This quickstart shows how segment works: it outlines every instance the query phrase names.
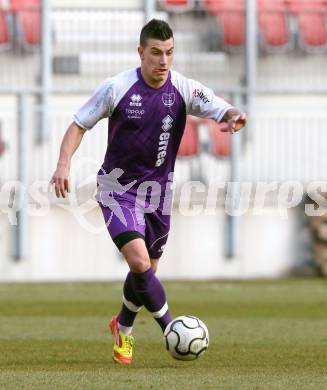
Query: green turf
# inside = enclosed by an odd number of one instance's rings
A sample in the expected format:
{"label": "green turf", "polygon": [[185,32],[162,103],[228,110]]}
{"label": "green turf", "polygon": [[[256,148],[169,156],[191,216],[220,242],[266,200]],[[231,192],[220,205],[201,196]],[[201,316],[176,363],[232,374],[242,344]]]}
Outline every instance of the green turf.
{"label": "green turf", "polygon": [[110,360],[111,342],[106,328],[108,319],[118,310],[121,293],[121,283],[59,284],[0,284],[0,389],[160,389],[327,389],[327,281],[320,279],[296,280],[241,282],[170,282],[165,284],[172,315],[192,314],[198,316],[207,324],[210,334],[210,344],[208,352],[199,360],[192,362],[181,362],[173,360],[164,349],[160,328],[143,309],[137,320],[135,330],[136,345],[134,362],[131,367],[119,367]]}

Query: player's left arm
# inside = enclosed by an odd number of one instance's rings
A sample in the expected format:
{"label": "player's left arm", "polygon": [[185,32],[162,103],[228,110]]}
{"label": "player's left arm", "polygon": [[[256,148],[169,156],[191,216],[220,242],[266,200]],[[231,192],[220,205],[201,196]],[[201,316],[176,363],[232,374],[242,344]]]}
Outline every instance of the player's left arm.
{"label": "player's left arm", "polygon": [[179,75],[176,80],[180,81],[180,89],[185,99],[187,114],[193,115],[204,118],[212,119],[219,123],[225,123],[220,127],[221,131],[233,133],[238,131],[246,125],[247,117],[245,113],[233,106],[224,99],[216,95],[213,90],[194,80],[185,78],[178,79]]}

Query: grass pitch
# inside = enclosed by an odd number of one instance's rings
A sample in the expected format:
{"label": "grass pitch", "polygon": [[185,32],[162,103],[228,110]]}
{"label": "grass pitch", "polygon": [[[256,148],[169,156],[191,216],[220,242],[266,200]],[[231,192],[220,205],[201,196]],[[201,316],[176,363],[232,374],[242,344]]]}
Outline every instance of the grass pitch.
{"label": "grass pitch", "polygon": [[120,367],[111,360],[111,341],[107,329],[108,320],[120,307],[121,283],[35,284],[0,284],[0,389],[9,389],[212,389],[327,389],[327,281],[320,279],[297,280],[278,281],[220,282],[164,282],[172,315],[192,314],[198,316],[207,324],[210,334],[210,343],[208,352],[198,360],[191,362],[181,362],[172,359],[164,349],[160,328],[143,308],[136,321],[134,334],[136,341],[134,363],[129,367]]}

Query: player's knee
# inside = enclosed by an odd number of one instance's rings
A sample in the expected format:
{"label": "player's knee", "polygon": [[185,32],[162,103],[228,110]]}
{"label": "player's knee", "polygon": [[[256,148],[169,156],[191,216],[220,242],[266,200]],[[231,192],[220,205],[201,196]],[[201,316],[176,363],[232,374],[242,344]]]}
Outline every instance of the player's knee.
{"label": "player's knee", "polygon": [[128,264],[131,271],[137,273],[141,273],[145,271],[150,268],[150,260],[144,241],[140,239],[136,240],[133,240],[126,244],[120,249],[125,258]]}
{"label": "player's knee", "polygon": [[150,267],[150,263],[149,258],[146,257],[136,253],[137,254],[132,255],[128,262],[129,264],[129,266],[132,272],[138,273],[142,273],[146,271]]}

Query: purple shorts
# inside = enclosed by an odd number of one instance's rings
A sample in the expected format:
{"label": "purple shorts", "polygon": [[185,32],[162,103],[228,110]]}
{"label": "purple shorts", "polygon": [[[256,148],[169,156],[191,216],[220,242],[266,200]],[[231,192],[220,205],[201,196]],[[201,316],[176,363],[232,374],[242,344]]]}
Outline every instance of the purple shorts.
{"label": "purple shorts", "polygon": [[106,207],[100,200],[99,202],[109,234],[119,250],[128,242],[136,238],[140,238],[144,239],[150,258],[154,259],[158,258],[162,255],[164,247],[167,241],[170,227],[170,215],[163,214],[159,208],[152,210],[143,207],[137,203],[135,196],[129,193],[125,193],[122,195],[114,194],[107,198],[105,203]]}

